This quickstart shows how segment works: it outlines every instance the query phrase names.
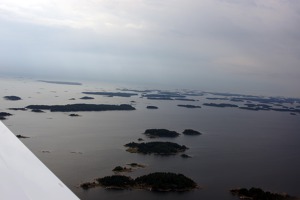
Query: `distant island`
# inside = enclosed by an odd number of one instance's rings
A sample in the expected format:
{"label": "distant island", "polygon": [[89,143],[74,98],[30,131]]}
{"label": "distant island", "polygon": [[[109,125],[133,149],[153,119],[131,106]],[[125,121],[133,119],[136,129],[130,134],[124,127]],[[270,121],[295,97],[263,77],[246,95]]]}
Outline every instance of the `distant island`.
{"label": "distant island", "polygon": [[40,109],[32,109],[31,112],[40,113],[44,113],[44,111]]}
{"label": "distant island", "polygon": [[176,105],[179,107],[192,108],[201,108],[201,106],[189,105]]}
{"label": "distant island", "polygon": [[176,98],[173,100],[184,101],[197,101],[195,99],[191,99],[183,98]]}
{"label": "distant island", "polygon": [[185,129],[183,132],[184,135],[201,135],[201,133],[197,131],[190,129]]}
{"label": "distant island", "polygon": [[71,85],[82,85],[82,83],[74,82],[59,81],[53,81],[41,80],[37,80],[40,82],[49,83],[56,84]]}
{"label": "distant island", "polygon": [[77,114],[71,113],[73,114],[69,114],[70,117],[79,117],[81,115]]}
{"label": "distant island", "polygon": [[8,108],[8,110],[21,111],[26,111],[28,109],[24,108]]}
{"label": "distant island", "polygon": [[15,101],[19,100],[23,100],[19,97],[17,96],[4,96],[3,98],[7,100]]}
{"label": "distant island", "polygon": [[52,112],[70,112],[89,111],[103,111],[130,110],[135,110],[135,108],[130,105],[126,104],[117,105],[101,104],[68,104],[66,105],[30,105],[25,108],[30,109],[50,110]]}
{"label": "distant island", "polygon": [[93,97],[85,96],[83,97],[82,97],[79,99],[88,100],[95,99]]}
{"label": "distant island", "polygon": [[234,104],[220,103],[221,104],[215,103],[204,103],[202,104],[206,106],[219,107],[223,107],[221,108],[230,107],[237,107],[239,106]]}
{"label": "distant island", "polygon": [[29,137],[22,135],[16,135],[17,138],[22,138],[22,139],[26,138],[30,138]]}
{"label": "distant island", "polygon": [[292,197],[289,195],[284,193],[280,194],[281,193],[276,193],[266,192],[259,188],[255,188],[253,187],[250,189],[249,190],[245,188],[235,189],[230,190],[231,194],[235,196],[237,196],[241,199],[245,199],[260,200],[288,200],[297,199],[299,198]]}
{"label": "distant island", "polygon": [[139,94],[135,93],[131,93],[115,92],[82,92],[83,94],[94,95],[100,95],[112,97],[116,96],[121,97],[129,97],[134,96]]}
{"label": "distant island", "polygon": [[164,137],[178,137],[180,134],[175,131],[171,131],[166,129],[149,129],[145,130],[144,134],[151,138]]}
{"label": "distant island", "polygon": [[82,189],[87,189],[99,186],[105,187],[107,189],[142,189],[150,191],[171,192],[181,192],[188,191],[198,188],[197,184],[191,179],[187,177],[182,174],[178,174],[167,172],[156,172],[152,173],[138,177],[135,179],[127,176],[119,175],[108,176],[101,178],[97,178],[94,182],[88,183],[84,183],[80,185]]}
{"label": "distant island", "polygon": [[156,106],[148,106],[145,108],[150,109],[158,109],[158,107]]}
{"label": "distant island", "polygon": [[185,145],[180,145],[176,143],[168,142],[157,142],[139,143],[132,142],[127,144],[126,144],[123,146],[128,147],[127,151],[131,153],[153,154],[162,155],[172,155],[176,154],[180,152],[183,152],[188,149]]}

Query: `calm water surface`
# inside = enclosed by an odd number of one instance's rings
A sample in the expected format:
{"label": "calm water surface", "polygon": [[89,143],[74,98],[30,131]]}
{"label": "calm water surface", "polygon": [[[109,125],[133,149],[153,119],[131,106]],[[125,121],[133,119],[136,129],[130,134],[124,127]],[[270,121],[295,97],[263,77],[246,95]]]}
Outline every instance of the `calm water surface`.
{"label": "calm water surface", "polygon": [[[233,108],[217,108],[204,106],[200,109],[177,108],[177,104],[186,104],[201,105],[210,101],[202,97],[195,97],[200,101],[194,102],[148,100],[135,96],[129,98],[94,96],[94,100],[79,100],[84,96],[83,91],[114,91],[118,87],[125,86],[113,86],[101,83],[85,83],[81,86],[59,85],[44,83],[26,79],[12,79],[2,78],[0,82],[1,96],[14,95],[20,96],[23,100],[19,101],[8,101],[0,98],[0,110],[15,114],[3,122],[16,134],[20,134],[32,137],[21,141],[40,159],[75,193],[82,199],[88,200],[105,199],[171,199],[220,199],[227,200],[234,199],[227,190],[237,187],[260,187],[266,190],[277,192],[286,192],[300,197],[300,115],[293,116],[288,113],[269,111],[250,111]],[[168,171],[178,173],[182,173],[196,181],[203,189],[184,193],[153,193],[141,190],[125,191],[108,191],[101,188],[97,188],[86,191],[79,188],[80,183],[96,178],[113,174],[111,170],[118,165],[124,165],[133,162],[145,164],[146,168],[136,170],[128,175],[134,177],[157,171]],[[186,145],[190,148],[186,153],[194,157],[190,159],[183,159],[179,155],[166,157],[150,155],[131,154],[125,151],[124,144],[142,138],[146,141],[155,141],[145,137],[142,133],[149,128],[164,128],[181,132],[188,127],[203,132],[202,136],[181,136],[175,139],[159,139]],[[72,118],[66,113],[34,113],[27,111],[6,111],[12,107],[24,107],[31,104],[69,104],[67,103],[131,104],[138,110],[132,111],[80,112],[81,117]],[[159,106],[159,110],[149,110],[145,108],[149,105]],[[68,100],[75,97],[75,101]],[[51,153],[42,153],[46,150]],[[70,152],[83,152],[81,154]]]}

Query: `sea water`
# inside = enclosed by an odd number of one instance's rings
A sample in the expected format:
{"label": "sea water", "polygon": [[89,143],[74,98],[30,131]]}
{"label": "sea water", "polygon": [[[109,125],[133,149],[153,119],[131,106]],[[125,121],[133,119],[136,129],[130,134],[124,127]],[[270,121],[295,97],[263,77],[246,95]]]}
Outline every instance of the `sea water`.
{"label": "sea water", "polygon": [[[10,101],[0,98],[0,111],[13,113],[8,119],[3,121],[13,133],[31,137],[20,140],[81,199],[85,200],[108,199],[145,199],[164,199],[168,200],[181,199],[237,199],[230,194],[229,189],[240,187],[258,187],[273,192],[286,192],[291,195],[300,196],[300,115],[293,116],[286,112],[264,111],[251,111],[234,108],[224,108],[208,107],[201,105],[212,101],[205,98],[208,96],[190,97],[200,101],[190,102],[159,100],[149,100],[141,97],[141,95],[129,97],[110,97],[81,94],[87,91],[115,91],[126,86],[101,83],[85,82],[81,85],[63,85],[40,82],[32,79],[16,78],[0,78],[0,85],[1,96],[15,95],[22,97],[21,101]],[[126,175],[135,177],[153,172],[168,172],[181,173],[193,179],[202,188],[193,191],[181,193],[174,192],[168,193],[160,193],[141,190],[126,190],[120,191],[95,188],[88,190],[84,190],[78,187],[81,183],[93,180],[98,177],[113,175],[112,169],[116,166],[124,166],[133,162],[142,164],[147,167],[134,170]],[[137,109],[130,111],[78,112],[81,117],[69,117],[70,113],[56,112],[35,113],[29,111],[12,111],[7,108],[24,107],[35,104],[50,105],[62,105],[74,103],[115,104],[130,104]],[[146,141],[172,141],[190,148],[185,153],[193,157],[185,160],[178,155],[170,156],[144,155],[126,152],[125,144],[133,141],[137,142],[138,138],[142,138]],[[203,134],[199,136],[188,136],[182,135],[176,138],[149,139],[141,133],[150,128],[163,128],[180,132],[186,129],[199,130]],[[202,106],[202,108],[190,109],[176,106],[179,104],[189,104]],[[81,100],[82,96],[91,96],[95,98],[91,100]],[[148,105],[158,106],[157,110],[146,109]]]}

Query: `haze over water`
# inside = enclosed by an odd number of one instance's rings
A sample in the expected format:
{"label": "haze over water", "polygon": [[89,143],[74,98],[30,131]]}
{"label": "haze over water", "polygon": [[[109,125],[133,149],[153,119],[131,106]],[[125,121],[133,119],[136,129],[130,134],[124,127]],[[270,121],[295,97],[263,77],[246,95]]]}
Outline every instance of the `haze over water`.
{"label": "haze over water", "polygon": [[[1,96],[14,95],[19,96],[23,99],[19,101],[8,101],[1,98],[1,112],[10,112],[14,115],[3,121],[14,133],[31,137],[21,141],[56,174],[79,198],[87,200],[101,199],[155,199],[236,199],[229,194],[229,189],[239,187],[260,187],[266,190],[276,192],[286,192],[292,195],[299,196],[300,174],[300,161],[299,157],[300,149],[300,116],[298,112],[295,116],[287,112],[265,111],[252,111],[235,108],[220,108],[201,105],[212,101],[205,98],[213,95],[190,97],[200,101],[190,102],[159,100],[151,100],[137,96],[127,97],[116,97],[94,96],[94,100],[81,100],[84,91],[118,91],[117,88],[125,88],[125,86],[85,82],[80,86],[50,84],[28,79],[13,79],[1,78],[0,83]],[[181,173],[193,179],[201,186],[200,190],[183,193],[155,193],[139,190],[111,191],[100,188],[92,189],[85,191],[77,187],[82,182],[91,181],[95,178],[113,174],[112,169],[119,165],[123,166],[133,162],[145,164],[146,168],[136,170],[128,175],[134,177],[158,171]],[[137,110],[131,111],[79,112],[82,117],[69,117],[69,113],[57,112],[35,113],[28,111],[8,111],[7,108],[20,107],[36,104],[52,105],[59,104],[63,105],[72,103],[119,104],[132,104]],[[125,151],[124,144],[133,141],[137,142],[137,138],[142,138],[146,141],[170,141],[190,147],[186,153],[193,157],[185,160],[178,155],[168,157],[164,156],[133,154]],[[180,132],[189,128],[197,130],[204,134],[198,136],[187,136],[183,135],[174,139],[150,139],[141,133],[150,128],[164,128]],[[202,106],[201,108],[190,109],[176,106],[179,104],[190,104]],[[145,108],[149,105],[158,106],[159,110],[150,110]],[[216,99],[214,102],[225,102]],[[233,104],[243,105],[238,102]],[[48,150],[50,153],[42,153]]]}

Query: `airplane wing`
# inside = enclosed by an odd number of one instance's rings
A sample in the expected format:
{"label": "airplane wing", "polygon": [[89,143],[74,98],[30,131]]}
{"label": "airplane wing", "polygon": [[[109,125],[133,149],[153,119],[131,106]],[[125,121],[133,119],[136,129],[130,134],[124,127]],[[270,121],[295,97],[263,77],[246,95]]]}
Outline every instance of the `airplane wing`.
{"label": "airplane wing", "polygon": [[1,184],[0,189],[0,199],[11,200],[61,200],[79,200],[79,198],[64,184],[18,139],[1,121],[0,123],[0,180]]}

